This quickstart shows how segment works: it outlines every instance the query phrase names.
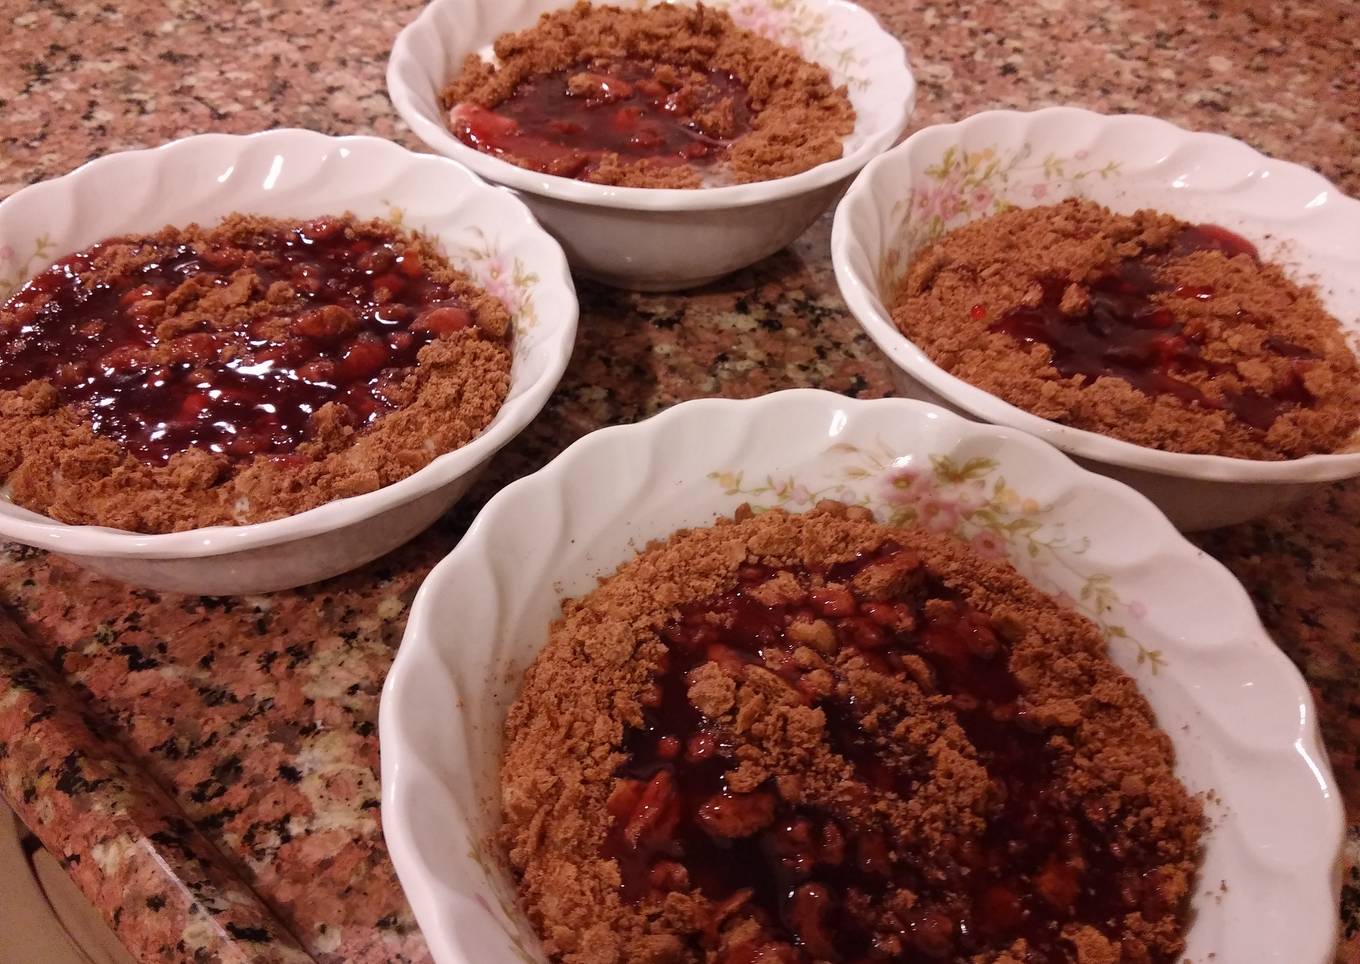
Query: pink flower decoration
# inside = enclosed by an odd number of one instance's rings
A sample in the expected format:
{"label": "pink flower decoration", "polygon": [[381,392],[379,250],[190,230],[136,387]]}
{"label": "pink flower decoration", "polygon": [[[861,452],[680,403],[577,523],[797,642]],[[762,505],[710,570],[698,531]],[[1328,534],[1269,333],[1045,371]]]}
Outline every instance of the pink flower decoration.
{"label": "pink flower decoration", "polygon": [[812,501],[812,496],[810,491],[802,484],[798,484],[791,490],[789,498],[795,504],[802,505],[807,504]]}
{"label": "pink flower decoration", "polygon": [[975,206],[984,207],[990,204],[994,196],[990,188],[984,186],[980,186],[974,190],[972,199]]}
{"label": "pink flower decoration", "polygon": [[1071,609],[1077,609],[1077,600],[1065,591],[1061,591],[1052,597],[1055,602],[1061,606]]}
{"label": "pink flower decoration", "polygon": [[1131,615],[1140,619],[1144,618],[1147,614],[1148,610],[1144,603],[1136,600],[1128,603],[1128,609]]}
{"label": "pink flower decoration", "polygon": [[948,532],[954,530],[959,525],[961,518],[958,508],[953,502],[946,501],[939,499],[929,499],[920,504],[918,508],[918,520],[923,527],[933,531],[942,532]]}
{"label": "pink flower decoration", "polygon": [[1036,184],[1031,187],[1031,195],[1036,200],[1045,198],[1048,193],[1048,186],[1045,184]]}
{"label": "pink flower decoration", "polygon": [[1089,156],[1089,152],[1083,149],[1076,152],[1074,156],[1076,160],[1085,160]]}
{"label": "pink flower decoration", "polygon": [[996,560],[1002,560],[1006,558],[1006,544],[998,534],[985,530],[976,534],[970,542],[970,546],[974,552],[985,559]]}
{"label": "pink flower decoration", "polygon": [[11,262],[14,258],[14,249],[8,244],[0,245],[0,261],[5,262]]}
{"label": "pink flower decoration", "polygon": [[931,497],[936,489],[933,477],[913,469],[897,469],[886,474],[882,482],[881,497],[887,503],[901,505],[912,505]]}

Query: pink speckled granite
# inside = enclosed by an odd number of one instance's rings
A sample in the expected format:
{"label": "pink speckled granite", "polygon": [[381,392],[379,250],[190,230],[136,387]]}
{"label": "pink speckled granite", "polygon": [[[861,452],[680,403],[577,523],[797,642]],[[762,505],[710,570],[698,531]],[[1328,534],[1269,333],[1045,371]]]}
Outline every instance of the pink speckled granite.
{"label": "pink speckled granite", "polygon": [[[843,308],[827,260],[828,218],[788,250],[708,289],[684,295],[637,295],[581,283],[582,327],[575,360],[543,416],[498,459],[472,502],[409,546],[355,573],[313,588],[264,598],[204,599],[156,595],[93,579],[59,559],[15,547],[0,552],[0,600],[22,629],[0,624],[0,790],[59,857],[136,956],[145,961],[427,961],[383,847],[378,820],[376,713],[379,689],[415,588],[488,494],[598,426],[641,418],[685,398],[814,386],[868,397],[890,391],[885,363]],[[1242,138],[1264,151],[1312,166],[1352,193],[1360,193],[1359,18],[1343,3],[1172,2],[1168,0],[1039,0],[1012,4],[879,0],[868,4],[907,45],[922,88],[914,125],[956,119],[983,108],[1071,103],[1107,111],[1138,111]],[[18,12],[0,39],[0,196],[103,153],[209,130],[244,132],[278,125],[381,134],[418,148],[387,103],[382,76],[389,43],[419,5],[411,0],[165,5],[46,0]],[[1310,679],[1351,818],[1343,907],[1343,961],[1360,964],[1360,712],[1352,692],[1360,671],[1360,485],[1346,483],[1313,498],[1288,516],[1203,537],[1200,542],[1244,579],[1272,633]]]}

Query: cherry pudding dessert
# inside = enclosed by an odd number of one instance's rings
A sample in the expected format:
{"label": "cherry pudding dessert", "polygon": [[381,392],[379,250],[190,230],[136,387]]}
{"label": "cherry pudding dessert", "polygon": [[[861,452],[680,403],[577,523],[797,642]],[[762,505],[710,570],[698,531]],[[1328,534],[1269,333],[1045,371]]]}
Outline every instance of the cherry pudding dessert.
{"label": "cherry pudding dessert", "polygon": [[878,525],[868,510],[827,502],[805,515],[742,512],[712,528],[680,532],[645,551],[582,599],[567,602],[509,715],[501,774],[506,844],[526,908],[552,959],[565,962],[708,962],[726,964],[899,961],[1024,964],[1179,961],[1204,822],[1199,805],[1174,776],[1171,746],[1133,682],[1110,662],[1095,626],[1036,591],[1008,566],[984,561],[948,537]]}
{"label": "cherry pudding dessert", "polygon": [[1316,292],[1293,283],[1279,266],[1262,261],[1253,244],[1219,226],[1187,223],[1151,210],[1121,216],[1089,201],[1073,199],[1054,205],[1005,211],[949,232],[917,254],[892,302],[893,321],[944,369],[1038,416],[1168,451],[1278,460],[1341,449],[1351,443],[1360,424],[1360,370],[1335,318],[1326,312]]}
{"label": "cherry pudding dessert", "polygon": [[168,227],[154,235],[111,238],[62,259],[18,289],[0,308],[0,473],[16,503],[63,521],[154,532],[267,520],[394,482],[474,437],[490,421],[508,391],[510,321],[504,307],[452,268],[428,241],[385,222],[326,217],[302,223],[234,215],[212,229]]}
{"label": "cherry pudding dessert", "polygon": [[643,187],[696,187],[770,179],[797,173],[842,155],[842,140],[854,127],[854,113],[843,88],[835,88],[825,67],[809,63],[789,49],[736,26],[728,14],[708,8],[665,4],[643,9],[581,4],[542,16],[536,26],[497,39],[495,65],[472,55],[442,95],[452,132],[471,147],[531,170],[601,183]]}

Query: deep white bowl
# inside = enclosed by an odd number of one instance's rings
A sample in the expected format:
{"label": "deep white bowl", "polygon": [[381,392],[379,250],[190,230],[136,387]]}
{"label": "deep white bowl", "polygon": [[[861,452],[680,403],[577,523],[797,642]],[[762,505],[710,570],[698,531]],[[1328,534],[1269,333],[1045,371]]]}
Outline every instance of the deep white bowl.
{"label": "deep white bowl", "polygon": [[503,33],[530,27],[544,13],[573,5],[574,0],[434,0],[396,39],[387,70],[388,92],[399,114],[431,149],[462,162],[490,181],[515,189],[549,231],[561,241],[575,270],[588,277],[635,290],[676,290],[712,281],[781,249],[805,230],[869,160],[890,146],[905,128],[915,100],[915,84],[900,42],[884,31],[870,13],[844,0],[711,0],[706,5],[727,10],[739,25],[798,50],[804,57],[827,67],[835,81],[846,85],[858,118],[842,157],[793,176],[749,184],[693,190],[614,187],[533,172],[471,148],[450,133],[438,96],[471,53],[490,56],[490,45]]}
{"label": "deep white bowl", "polygon": [[299,219],[349,211],[360,217],[387,217],[431,235],[455,264],[504,301],[514,317],[513,361],[509,397],[480,436],[397,483],[275,521],[148,535],[101,527],[60,523],[13,504],[0,492],[0,538],[47,549],[110,578],[150,588],[201,594],[233,594],[276,590],[309,583],[352,569],[391,550],[427,527],[462,495],[485,462],[534,418],[558,383],[572,351],[578,306],[563,252],[513,196],[489,187],[461,166],[444,158],[414,153],[374,137],[331,137],[304,130],[276,130],[245,136],[202,134],[152,149],[113,154],[88,163],[70,174],[22,189],[0,203],[0,298],[58,258],[114,234],[154,231],[167,224],[212,223],[233,211]]}
{"label": "deep white bowl", "polygon": [[951,530],[986,554],[1005,554],[1032,582],[1091,617],[1109,637],[1111,657],[1134,677],[1176,747],[1179,774],[1193,793],[1212,792],[1205,860],[1196,890],[1187,958],[1249,964],[1324,964],[1336,937],[1342,809],[1318,735],[1310,693],[1292,663],[1271,643],[1243,589],[1221,565],[1186,542],[1149,502],[1124,485],[1090,473],[1024,432],[967,421],[934,406],[903,399],[864,401],[802,389],[745,401],[705,400],[684,403],[645,422],[593,432],[542,470],[510,485],[490,501],[458,546],[431,573],[418,595],[380,703],[383,828],[396,869],[436,961],[442,964],[501,964],[542,959],[537,939],[515,906],[514,884],[490,838],[500,824],[498,769],[504,717],[565,598],[583,594],[649,542],[681,527],[707,525],[744,502],[799,510],[820,498],[866,499],[883,520],[911,514],[936,529]]}
{"label": "deep white bowl", "polygon": [[855,181],[836,212],[831,253],[840,289],[853,314],[893,363],[897,387],[906,395],[940,402],[986,421],[1018,428],[1049,441],[1096,470],[1127,482],[1155,501],[1182,529],[1203,529],[1246,521],[1292,500],[1318,484],[1360,475],[1360,451],[1313,455],[1288,461],[1264,461],[1161,451],[1040,418],[944,371],[894,326],[886,306],[915,251],[945,231],[992,213],[998,201],[1025,207],[1085,196],[1122,213],[1152,207],[1191,221],[1221,224],[1256,244],[1264,258],[1285,265],[1300,282],[1315,284],[1327,308],[1339,319],[1353,347],[1360,348],[1360,204],[1305,167],[1264,156],[1243,143],[1220,135],[1190,132],[1154,118],[1135,115],[1108,116],[1063,106],[1034,112],[988,111],[957,123],[924,128],[870,164]]}

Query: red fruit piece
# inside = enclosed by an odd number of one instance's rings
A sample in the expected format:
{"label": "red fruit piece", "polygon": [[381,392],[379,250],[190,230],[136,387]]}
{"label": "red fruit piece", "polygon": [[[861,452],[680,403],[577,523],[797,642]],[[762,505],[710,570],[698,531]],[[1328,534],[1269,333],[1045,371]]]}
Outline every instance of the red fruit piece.
{"label": "red fruit piece", "polygon": [[336,367],[336,374],[339,379],[346,382],[370,378],[383,368],[389,360],[389,352],[383,343],[367,339],[354,342],[345,352]]}
{"label": "red fruit piece", "polygon": [[461,307],[444,306],[431,309],[421,314],[411,326],[412,330],[432,332],[437,336],[447,336],[467,328],[473,324],[473,317],[470,311]]}
{"label": "red fruit piece", "polygon": [[407,279],[401,275],[389,272],[375,277],[371,283],[374,299],[380,302],[390,301],[399,294],[406,287]]}
{"label": "red fruit piece", "polygon": [[1070,912],[1074,905],[1080,889],[1077,869],[1061,860],[1055,855],[1051,855],[1035,878],[1035,887],[1042,898],[1054,907],[1065,912]]}
{"label": "red fruit piece", "polygon": [[789,924],[808,953],[819,960],[837,960],[839,956],[828,928],[827,919],[834,908],[834,901],[830,891],[825,885],[813,882],[801,885],[792,894],[786,912]]}
{"label": "red fruit piece", "polygon": [[330,383],[335,376],[336,368],[335,363],[328,359],[315,359],[304,364],[297,369],[298,376],[308,383]]}
{"label": "red fruit piece", "polygon": [[842,586],[826,586],[812,589],[809,594],[811,604],[814,609],[822,615],[834,617],[846,617],[854,615],[856,611],[856,604],[853,596],[849,590]]}
{"label": "red fruit piece", "polygon": [[887,641],[887,636],[882,627],[872,620],[858,616],[843,618],[837,626],[842,639],[847,641],[859,649],[875,649],[884,646]]}
{"label": "red fruit piece", "polygon": [[339,305],[326,305],[305,310],[296,317],[290,327],[293,332],[299,335],[325,341],[333,340],[354,329],[358,323],[352,312]]}
{"label": "red fruit piece", "polygon": [[678,818],[678,800],[673,783],[673,779],[669,770],[661,770],[654,775],[643,790],[624,827],[623,836],[632,847],[637,848],[646,840],[664,840],[668,838]]}
{"label": "red fruit piece", "polygon": [[1012,932],[1024,923],[1025,911],[1018,895],[1013,888],[1000,884],[994,884],[984,891],[979,902],[979,918],[983,929],[989,933],[999,934]]}
{"label": "red fruit piece", "polygon": [[768,826],[773,820],[775,809],[775,800],[772,794],[762,791],[746,794],[716,794],[699,806],[696,817],[699,823],[710,836],[727,839],[738,839],[751,836]]}
{"label": "red fruit piece", "polygon": [[908,921],[908,927],[912,944],[927,957],[941,960],[950,958],[954,951],[954,922],[938,910],[924,909],[914,912]]}

